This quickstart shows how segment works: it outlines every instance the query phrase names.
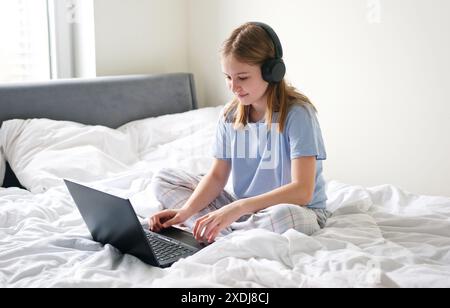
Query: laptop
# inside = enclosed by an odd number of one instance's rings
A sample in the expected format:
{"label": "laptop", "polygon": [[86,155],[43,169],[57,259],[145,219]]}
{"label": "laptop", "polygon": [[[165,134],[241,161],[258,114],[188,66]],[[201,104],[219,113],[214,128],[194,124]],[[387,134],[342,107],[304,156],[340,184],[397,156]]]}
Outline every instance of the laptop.
{"label": "laptop", "polygon": [[64,181],[69,191],[94,240],[103,244],[109,244],[115,247],[123,253],[135,256],[148,264],[159,267],[168,267],[180,259],[191,255],[202,249],[205,245],[197,241],[191,233],[178,228],[172,227],[165,229],[158,233],[152,232],[140,223],[138,218],[129,200],[120,198],[64,179]]}

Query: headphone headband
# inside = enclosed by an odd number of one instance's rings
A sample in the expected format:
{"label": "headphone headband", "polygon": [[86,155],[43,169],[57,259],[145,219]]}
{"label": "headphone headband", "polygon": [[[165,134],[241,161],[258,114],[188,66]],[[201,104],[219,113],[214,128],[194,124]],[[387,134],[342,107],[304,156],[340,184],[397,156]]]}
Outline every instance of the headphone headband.
{"label": "headphone headband", "polygon": [[260,22],[251,22],[250,24],[261,27],[268,34],[272,41],[274,45],[275,49],[275,58],[266,60],[261,67],[262,74],[262,78],[266,81],[270,83],[278,83],[282,81],[286,72],[286,68],[283,59],[283,52],[280,40],[274,30],[268,25],[264,23]]}
{"label": "headphone headband", "polygon": [[260,22],[251,22],[252,25],[258,26],[265,30],[271,39],[274,45],[275,49],[275,58],[280,60],[283,56],[283,51],[281,43],[278,36],[277,35],[273,29],[268,25],[264,23]]}

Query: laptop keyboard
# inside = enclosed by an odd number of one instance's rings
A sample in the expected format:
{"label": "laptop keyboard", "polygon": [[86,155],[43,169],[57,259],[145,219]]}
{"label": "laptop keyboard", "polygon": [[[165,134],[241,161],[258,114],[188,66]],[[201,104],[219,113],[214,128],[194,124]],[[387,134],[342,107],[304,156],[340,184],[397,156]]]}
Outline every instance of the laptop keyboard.
{"label": "laptop keyboard", "polygon": [[186,254],[187,253],[192,251],[184,246],[171,242],[162,239],[151,233],[146,233],[147,237],[151,244],[153,250],[158,260],[163,262]]}

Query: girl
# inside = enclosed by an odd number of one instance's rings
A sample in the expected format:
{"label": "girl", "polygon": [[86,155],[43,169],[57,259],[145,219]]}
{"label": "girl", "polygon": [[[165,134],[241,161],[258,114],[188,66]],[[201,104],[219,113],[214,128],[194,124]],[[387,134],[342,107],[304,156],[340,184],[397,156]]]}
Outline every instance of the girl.
{"label": "girl", "polygon": [[[183,224],[190,228],[198,241],[211,242],[219,235],[225,235],[235,230],[246,230],[254,228],[263,228],[280,234],[291,228],[309,235],[323,228],[330,213],[326,209],[325,181],[322,175],[322,160],[327,158],[318,121],[315,115],[315,108],[307,98],[283,80],[285,69],[282,57],[282,48],[276,33],[267,24],[252,22],[238,27],[224,43],[221,52],[221,65],[228,87],[236,97],[226,105],[218,123],[214,147],[214,162],[207,174],[202,177],[174,169],[162,169],[153,179],[151,185],[153,192],[165,209],[148,218],[150,229],[155,232],[176,224]],[[232,191],[223,190],[232,174]]]}

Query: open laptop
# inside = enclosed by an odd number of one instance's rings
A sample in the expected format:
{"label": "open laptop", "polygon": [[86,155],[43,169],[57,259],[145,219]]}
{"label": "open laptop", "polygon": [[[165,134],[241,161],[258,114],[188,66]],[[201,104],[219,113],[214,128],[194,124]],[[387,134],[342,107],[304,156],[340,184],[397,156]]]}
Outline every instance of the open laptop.
{"label": "open laptop", "polygon": [[127,253],[137,257],[146,263],[154,266],[163,267],[168,267],[178,260],[193,254],[204,247],[205,245],[196,241],[192,234],[183,230],[172,227],[163,230],[159,233],[152,232],[141,224],[129,200],[123,199],[64,179],[64,181],[90,232],[94,240],[103,244],[110,244],[118,249],[123,253]]}

